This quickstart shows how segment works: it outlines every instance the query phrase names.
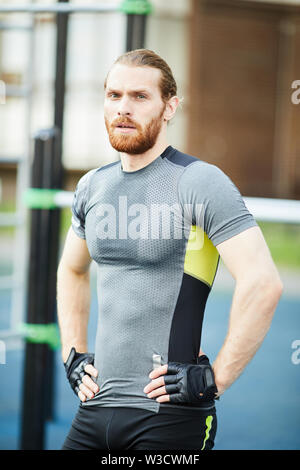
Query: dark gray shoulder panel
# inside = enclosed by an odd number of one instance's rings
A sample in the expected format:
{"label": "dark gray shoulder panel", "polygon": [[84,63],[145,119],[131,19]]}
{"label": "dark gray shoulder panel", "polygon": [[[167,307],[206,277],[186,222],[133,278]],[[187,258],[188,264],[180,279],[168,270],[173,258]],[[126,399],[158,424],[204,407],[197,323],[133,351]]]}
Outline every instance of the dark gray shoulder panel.
{"label": "dark gray shoulder panel", "polygon": [[172,162],[172,163],[185,167],[189,165],[194,162],[199,160],[198,158],[181,152],[177,150],[170,146],[169,146],[161,156],[163,158],[165,158]]}

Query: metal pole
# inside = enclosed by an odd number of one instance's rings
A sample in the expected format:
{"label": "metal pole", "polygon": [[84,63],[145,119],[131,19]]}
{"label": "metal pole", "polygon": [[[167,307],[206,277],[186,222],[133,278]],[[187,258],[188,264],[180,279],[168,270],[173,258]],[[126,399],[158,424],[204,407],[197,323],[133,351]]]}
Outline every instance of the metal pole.
{"label": "metal pole", "polygon": [[[61,189],[63,181],[62,148],[63,123],[64,117],[65,89],[68,28],[69,14],[64,15],[58,14],[56,18],[57,27],[56,48],[55,96],[54,111],[54,128],[51,142],[52,146],[45,158],[45,168],[48,167],[44,174],[43,188]],[[48,302],[47,319],[48,323],[56,322],[56,276],[59,247],[60,209],[51,211],[46,211],[51,231],[49,242],[46,247],[50,255],[49,275],[47,285],[47,292]],[[55,380],[54,369],[54,355],[52,350],[48,348],[48,353],[47,390],[46,419],[53,419],[54,411],[54,384]],[[67,3],[70,0],[59,0],[60,4]]]}
{"label": "metal pole", "polygon": [[126,51],[130,51],[132,50],[144,48],[145,41],[146,27],[146,15],[137,15],[127,14],[127,23],[126,46]]}
{"label": "metal pole", "polygon": [[[44,211],[45,223],[49,230],[47,239],[45,239],[45,248],[48,254],[48,262],[46,292],[46,303],[45,316],[47,324],[53,324],[57,322],[56,307],[56,277],[58,262],[60,225],[60,219],[61,209],[50,210]],[[58,128],[54,128],[49,131],[49,137],[48,144],[45,149],[44,162],[43,188],[62,189],[62,176],[63,172],[61,154],[62,154],[61,143],[61,130]],[[50,420],[54,418],[54,401],[55,391],[54,387],[55,383],[54,364],[54,353],[52,349],[48,348],[48,360],[47,381],[46,419]]]}
{"label": "metal pole", "polygon": [[[49,210],[32,209],[31,214],[30,255],[27,304],[27,325],[34,327],[38,325],[46,325],[53,322],[55,295],[51,294],[49,287],[51,285],[53,291],[53,267],[54,259],[55,240],[58,235],[52,220],[55,215]],[[21,449],[28,450],[39,450],[44,448],[45,424],[48,415],[49,403],[49,385],[51,388],[51,374],[53,363],[53,353],[45,342],[40,341],[32,342],[27,338],[25,350],[24,376],[21,437]],[[50,184],[49,173],[51,163],[57,147],[60,143],[60,136],[59,131],[54,129],[46,132],[41,132],[35,137],[34,159],[32,167],[32,187],[39,188],[45,187]]]}
{"label": "metal pole", "polygon": [[58,13],[62,14],[75,13],[109,13],[113,12],[118,11],[117,7],[112,5],[104,4],[78,5],[70,4],[72,5],[65,5],[58,3],[47,5],[40,4],[6,5],[0,4],[0,13],[29,13],[33,14],[46,13]]}
{"label": "metal pole", "polygon": [[[63,127],[64,101],[65,97],[65,82],[66,70],[67,48],[68,26],[69,15],[64,15],[58,14],[56,22],[57,26],[56,51],[56,62],[55,85],[55,98],[54,125],[59,128],[62,133]],[[66,3],[70,0],[59,0],[60,3]]]}
{"label": "metal pole", "polygon": [[146,25],[147,16],[152,10],[151,3],[147,0],[124,0],[121,6],[121,10],[127,15],[127,22],[126,45],[126,51],[143,48],[145,43]]}

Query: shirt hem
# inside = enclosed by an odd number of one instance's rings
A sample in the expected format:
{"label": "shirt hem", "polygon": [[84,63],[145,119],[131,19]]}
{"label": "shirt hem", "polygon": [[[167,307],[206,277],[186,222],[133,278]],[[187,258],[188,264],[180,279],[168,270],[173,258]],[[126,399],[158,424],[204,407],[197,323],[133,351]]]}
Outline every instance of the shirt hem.
{"label": "shirt hem", "polygon": [[85,408],[88,407],[98,407],[121,408],[119,407],[128,408],[135,408],[144,409],[153,412],[158,413],[161,408],[165,410],[169,409],[176,410],[185,414],[188,412],[203,412],[215,409],[215,405],[214,401],[208,402],[202,406],[188,405],[184,405],[164,403],[160,403],[155,401],[150,402],[140,401],[142,402],[133,401],[135,402],[123,401],[108,401],[98,399],[100,400],[89,400],[85,402],[81,402],[80,405]]}

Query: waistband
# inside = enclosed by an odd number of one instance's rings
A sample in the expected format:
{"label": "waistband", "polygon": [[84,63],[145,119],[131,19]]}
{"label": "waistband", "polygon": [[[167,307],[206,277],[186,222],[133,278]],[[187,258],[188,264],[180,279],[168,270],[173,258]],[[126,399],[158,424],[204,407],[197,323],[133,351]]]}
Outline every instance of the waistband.
{"label": "waistband", "polygon": [[203,406],[199,407],[193,406],[187,406],[170,404],[164,403],[162,403],[161,402],[158,413],[161,409],[161,411],[166,412],[166,414],[173,414],[175,413],[184,415],[189,414],[193,415],[200,414],[198,415],[206,414],[208,411],[213,413],[217,411],[216,410],[214,402],[206,402],[208,403]]}

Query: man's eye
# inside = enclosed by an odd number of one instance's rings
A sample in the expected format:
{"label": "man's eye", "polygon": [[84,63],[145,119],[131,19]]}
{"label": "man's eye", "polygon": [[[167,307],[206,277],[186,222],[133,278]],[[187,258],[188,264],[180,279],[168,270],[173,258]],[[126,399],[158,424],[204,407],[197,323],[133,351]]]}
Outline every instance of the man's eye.
{"label": "man's eye", "polygon": [[140,94],[136,96],[140,99],[144,99],[147,97],[145,95],[141,94]]}

